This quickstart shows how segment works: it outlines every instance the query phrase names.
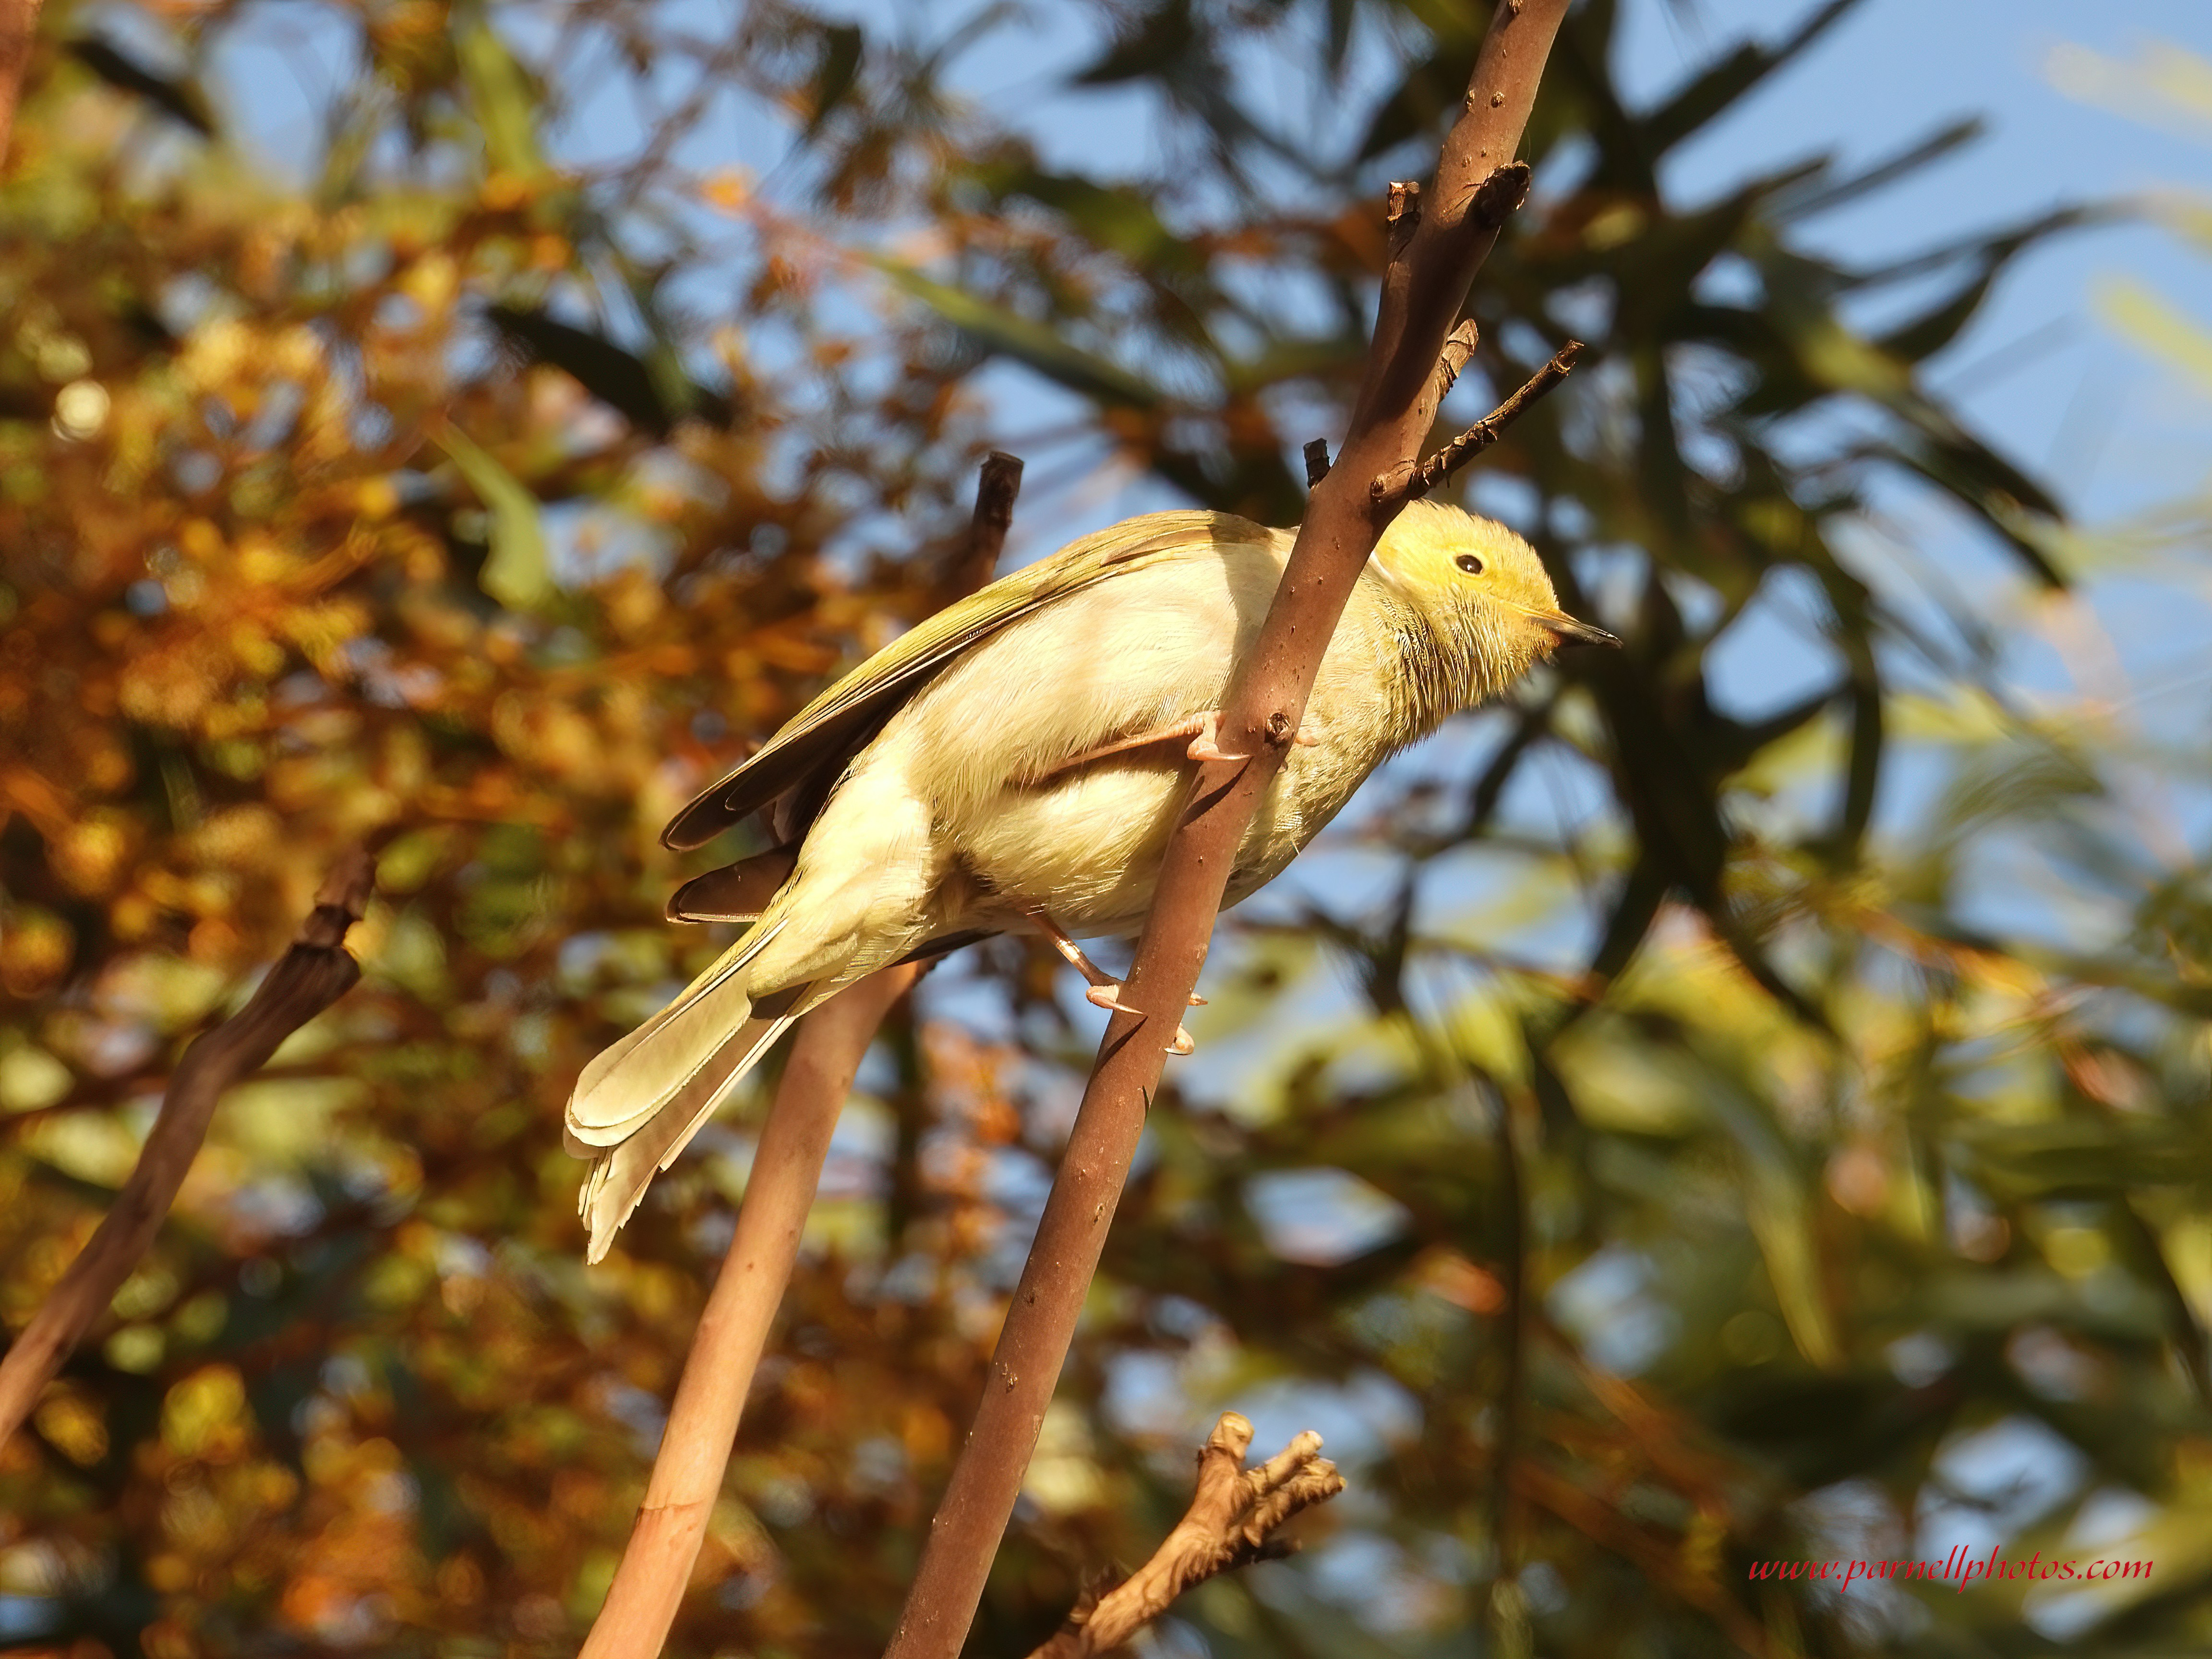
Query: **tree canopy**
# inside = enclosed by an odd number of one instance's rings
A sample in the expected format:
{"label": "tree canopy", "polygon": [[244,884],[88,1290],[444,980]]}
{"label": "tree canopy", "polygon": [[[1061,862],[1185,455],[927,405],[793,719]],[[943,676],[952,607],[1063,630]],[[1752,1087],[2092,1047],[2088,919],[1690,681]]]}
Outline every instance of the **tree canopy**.
{"label": "tree canopy", "polygon": [[[1479,9],[1423,0],[1163,0],[1101,9],[1098,54],[1048,91],[1152,122],[1140,166],[1079,174],[960,88],[967,55],[1021,36],[1012,8],[848,15],[768,0],[729,15],[645,0],[331,7],[290,41],[265,7],[49,4],[0,189],[0,1318],[19,1331],[112,1197],[183,1041],[247,991],[349,844],[378,852],[361,985],[231,1096],[161,1240],[0,1463],[0,1637],[88,1655],[569,1652],[605,1590],[751,1150],[752,1092],[660,1181],[604,1267],[586,1271],[559,1113],[577,1070],[726,945],[727,929],[665,923],[666,893],[748,831],[680,859],[656,837],[689,793],[953,589],[973,468],[988,440],[1030,455],[1024,543],[1102,472],[1282,525],[1301,512],[1300,446],[1341,424],[1382,263],[1382,185],[1431,161],[1480,45]],[[1228,916],[1105,1261],[970,1650],[1026,1653],[1103,1565],[1140,1560],[1182,1507],[1195,1440],[1233,1405],[1272,1443],[1321,1427],[1351,1489],[1307,1523],[1308,1553],[1206,1584],[1161,1638],[1217,1655],[2038,1653],[2092,1626],[2106,1653],[2171,1653],[2212,1631],[2212,1047],[2205,753],[2146,738],[2119,705],[2023,697],[2000,671],[2002,627],[2031,615],[2094,670],[2102,642],[2078,590],[2111,569],[2168,582],[2202,507],[2109,537],[2067,523],[2054,487],[1975,435],[1927,377],[2013,261],[2082,214],[1966,228],[1917,258],[1860,269],[1819,252],[1807,228],[1974,139],[1961,125],[1871,167],[1753,157],[1726,194],[1683,200],[1665,165],[1852,9],[1829,0],[1642,104],[1621,93],[1614,0],[1586,0],[1555,52],[1526,149],[1537,186],[1476,286],[1481,345],[1452,414],[1516,385],[1573,334],[1584,366],[1477,466],[1465,495],[1536,541],[1568,605],[1626,637],[1623,653],[1576,654],[1385,769],[1284,886]],[[1000,940],[954,958],[890,1022],[860,1079],[672,1652],[859,1656],[881,1649],[969,1411],[1098,1027],[1049,951]],[[2155,1561],[2148,1581],[1929,1587],[1753,1579],[1757,1561],[1920,1555],[1931,1538]],[[1879,533],[1895,490],[1948,500],[2002,561],[1950,573]],[[278,70],[313,58],[295,151],[272,163],[212,92]],[[1715,665],[1758,619],[1797,629],[1787,694],[1747,702]]]}

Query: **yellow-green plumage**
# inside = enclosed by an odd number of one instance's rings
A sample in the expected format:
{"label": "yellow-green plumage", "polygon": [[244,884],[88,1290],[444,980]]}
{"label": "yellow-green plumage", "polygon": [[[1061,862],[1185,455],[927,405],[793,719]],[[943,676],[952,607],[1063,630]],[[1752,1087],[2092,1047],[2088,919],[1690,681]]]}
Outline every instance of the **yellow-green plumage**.
{"label": "yellow-green plumage", "polygon": [[[926,621],[836,684],[671,823],[671,845],[696,845],[756,810],[796,849],[796,866],[732,949],[666,1008],[584,1069],[568,1109],[571,1149],[596,1158],[582,1196],[596,1261],[656,1170],[670,1162],[720,1098],[792,1019],[868,973],[960,939],[1034,928],[1034,910],[1079,937],[1132,933],[1143,921],[1188,763],[1182,742],[1161,742],[1069,765],[1098,748],[1218,708],[1237,660],[1256,639],[1293,538],[1228,514],[1176,511],[1138,517],[1079,541]],[[1359,580],[1322,662],[1300,732],[1241,846],[1227,896],[1234,903],[1279,874],[1383,759],[1465,707],[1499,693],[1565,636],[1595,633],[1564,617],[1535,552],[1504,527],[1431,502],[1414,502],[1395,521]]]}

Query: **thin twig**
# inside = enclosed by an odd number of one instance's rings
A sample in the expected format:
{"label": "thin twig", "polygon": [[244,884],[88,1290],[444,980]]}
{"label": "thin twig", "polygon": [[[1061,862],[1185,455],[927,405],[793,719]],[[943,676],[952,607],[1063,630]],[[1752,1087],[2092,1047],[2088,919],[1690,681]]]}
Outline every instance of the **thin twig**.
{"label": "thin twig", "polygon": [[[1297,729],[1322,658],[1369,554],[1401,503],[1372,501],[1365,482],[1419,449],[1434,416],[1425,399],[1438,356],[1503,217],[1527,193],[1528,169],[1514,159],[1568,0],[1500,0],[1486,33],[1463,112],[1448,136],[1416,225],[1399,240],[1383,276],[1373,342],[1338,462],[1314,491],[1261,632],[1224,697],[1220,749],[1250,758],[1200,763],[1191,778],[1162,863],[1121,1004],[1109,1023],[992,1362],[983,1397],[932,1528],[887,1659],[957,1659],[1074,1334],[1177,1022],[1195,986],[1238,847]],[[1406,221],[1406,192],[1393,192]]]}
{"label": "thin twig", "polygon": [[1402,463],[1370,480],[1370,496],[1378,503],[1418,500],[1436,489],[1468,460],[1498,441],[1513,422],[1564,380],[1571,370],[1583,348],[1582,342],[1570,340],[1534,375],[1483,419],[1472,425],[1421,464]]}
{"label": "thin twig", "polygon": [[1473,318],[1462,320],[1447,338],[1442,349],[1427,396],[1431,404],[1439,406],[1476,352],[1480,339],[1479,325]]}
{"label": "thin twig", "polygon": [[1493,1571],[1490,1613],[1492,1631],[1500,1653],[1526,1653],[1530,1643],[1526,1603],[1517,1583],[1522,1559],[1519,1503],[1511,1479],[1519,1451],[1528,1332],[1526,1302],[1528,1219],[1516,1096],[1492,1086],[1497,1109],[1499,1189],[1496,1198],[1506,1226],[1506,1245],[1498,1266],[1506,1298],[1501,1318],[1503,1359],[1497,1400],[1489,1498]]}
{"label": "thin twig", "polygon": [[988,585],[993,579],[1006,542],[1024,471],[1024,461],[1014,456],[994,449],[981,464],[975,507],[965,550],[957,568],[956,597],[962,597]]}
{"label": "thin twig", "polygon": [[1163,1613],[1187,1590],[1219,1574],[1261,1559],[1277,1559],[1295,1551],[1295,1543],[1273,1535],[1291,1516],[1342,1492],[1346,1484],[1333,1463],[1318,1456],[1322,1437],[1310,1430],[1300,1434],[1278,1456],[1250,1470],[1243,1467],[1254,1431],[1247,1419],[1233,1412],[1223,1414],[1198,1457],[1196,1491],[1188,1511],[1143,1568],[1095,1600],[1086,1596],[1053,1637],[1030,1654],[1030,1659],[1088,1659],[1115,1650]]}
{"label": "thin twig", "polygon": [[860,981],[802,1019],[757,1150],[732,1241],[692,1342],[634,1531],[579,1659],[653,1659],[666,1639],[700,1550],[735,1440],[742,1410],[791,1273],[836,1124],[863,1055],[885,1012],[913,984],[919,969],[902,963]]}
{"label": "thin twig", "polygon": [[221,1094],[260,1066],[289,1036],[335,1002],[359,979],[359,965],[343,946],[344,935],[362,912],[373,887],[374,866],[367,851],[356,848],[341,858],[316,896],[316,904],[290,948],[268,972],[243,1009],[189,1044],[171,1076],[154,1127],[115,1203],[0,1363],[0,1445],[3,1445],[33,1409],[41,1393],[150,1248],[203,1143]]}
{"label": "thin twig", "polygon": [[[665,1641],[698,1555],[732,1449],[744,1402],[788,1281],[837,1119],[862,1060],[884,1017],[921,972],[910,963],[884,969],[853,986],[802,1019],[762,1134],[727,1253],[692,1342],[633,1532],[579,1659],[653,1659]],[[969,586],[988,582],[1003,547],[1024,468],[1018,458],[993,451],[982,465],[969,543],[957,567]]]}
{"label": "thin twig", "polygon": [[39,0],[0,0],[0,164],[5,161],[24,73],[35,37],[40,7]]}
{"label": "thin twig", "polygon": [[1394,263],[1400,259],[1421,222],[1421,185],[1418,181],[1392,181],[1388,186],[1385,213],[1386,258]]}

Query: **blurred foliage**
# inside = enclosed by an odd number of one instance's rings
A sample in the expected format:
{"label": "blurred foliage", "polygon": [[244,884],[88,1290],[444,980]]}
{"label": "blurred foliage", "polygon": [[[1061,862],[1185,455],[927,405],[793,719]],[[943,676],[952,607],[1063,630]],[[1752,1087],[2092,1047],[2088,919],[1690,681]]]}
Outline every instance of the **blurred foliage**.
{"label": "blurred foliage", "polygon": [[[246,5],[49,5],[0,204],[0,1316],[19,1329],[112,1194],[179,1048],[289,934],[336,850],[367,836],[381,854],[362,986],[233,1097],[161,1242],[0,1462],[0,1638],[92,1654],[570,1652],[609,1578],[749,1156],[754,1095],[662,1181],[604,1269],[585,1272],[558,1109],[577,1068],[717,951],[720,933],[660,921],[679,867],[655,832],[693,786],[941,597],[992,396],[1049,397],[1067,418],[1010,440],[1034,459],[1016,531],[1043,551],[1070,473],[1112,475],[1285,523],[1299,511],[1295,455],[1349,393],[1381,258],[1380,183],[1425,165],[1479,43],[1468,9],[1422,0],[1162,0],[1097,14],[1097,52],[1041,97],[1150,125],[1141,167],[1074,174],[954,88],[969,53],[1026,39],[1012,9],[860,23],[759,0],[733,24],[646,0],[331,7],[298,24]],[[1388,769],[1300,872],[1224,927],[1195,1059],[1163,1101],[973,1648],[1024,1652],[1102,1564],[1139,1560],[1182,1506],[1190,1449],[1220,1406],[1329,1434],[1354,1479],[1302,1558],[1206,1586],[1168,1632],[1217,1654],[2034,1653],[2094,1621],[2100,1651],[2161,1654],[2212,1644],[2212,1435],[2203,1322],[2212,1316],[2212,896],[2204,876],[2203,734],[2161,739],[2118,700],[2022,695],[2005,671],[2007,635],[2033,629],[2097,672],[2104,644],[2081,579],[2114,567],[2168,585],[2202,512],[2100,539],[1960,423],[1923,376],[2019,254],[2078,216],[1986,228],[1878,270],[1817,255],[1802,228],[1966,143],[1964,126],[1855,176],[1817,160],[1760,172],[1710,202],[1662,191],[1662,164],[1850,9],[1832,3],[1638,108],[1617,91],[1612,0],[1571,21],[1528,140],[1540,187],[1478,286],[1485,343],[1455,414],[1581,335],[1588,367],[1500,447],[1470,493],[1540,541],[1572,605],[1624,633]],[[940,969],[865,1071],[672,1652],[859,1655],[884,1638],[968,1409],[1097,1030],[1048,955],[1000,941]],[[1897,1556],[1960,1534],[2157,1561],[2127,1592],[1753,1585],[1748,1564],[1783,1554]],[[1944,574],[1879,532],[1901,491],[1955,501],[2007,562]],[[1759,704],[1718,669],[1732,638],[1789,623],[1800,690]],[[303,27],[343,73],[257,126],[216,98],[289,76]]]}

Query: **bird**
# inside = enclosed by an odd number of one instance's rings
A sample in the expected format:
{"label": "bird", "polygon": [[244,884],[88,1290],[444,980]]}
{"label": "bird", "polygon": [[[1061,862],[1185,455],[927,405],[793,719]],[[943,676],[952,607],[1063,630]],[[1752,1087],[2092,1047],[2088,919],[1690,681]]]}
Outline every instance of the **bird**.
{"label": "bird", "polygon": [[[1044,936],[1085,977],[1094,1003],[1120,1008],[1119,987],[1076,940],[1133,935],[1146,913],[1190,761],[1224,760],[1219,709],[1239,664],[1255,646],[1296,536],[1222,511],[1176,510],[1141,514],[1085,537],[927,618],[836,682],[675,816],[661,838],[671,849],[693,849],[757,813],[773,846],[684,884],[668,903],[670,919],[744,923],[730,948],[665,1006],[583,1067],[565,1110],[565,1145],[592,1163],[579,1198],[592,1263],[602,1260],[655,1174],[669,1166],[730,1091],[795,1019],[868,974],[1006,932]],[[1564,613],[1536,550],[1507,526],[1425,498],[1405,505],[1363,568],[1320,665],[1300,726],[1238,848],[1224,903],[1235,904],[1279,874],[1381,762],[1467,708],[1498,696],[1564,643],[1620,643],[1610,633]]]}

